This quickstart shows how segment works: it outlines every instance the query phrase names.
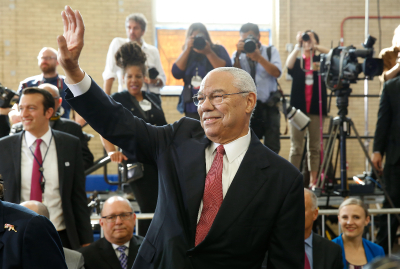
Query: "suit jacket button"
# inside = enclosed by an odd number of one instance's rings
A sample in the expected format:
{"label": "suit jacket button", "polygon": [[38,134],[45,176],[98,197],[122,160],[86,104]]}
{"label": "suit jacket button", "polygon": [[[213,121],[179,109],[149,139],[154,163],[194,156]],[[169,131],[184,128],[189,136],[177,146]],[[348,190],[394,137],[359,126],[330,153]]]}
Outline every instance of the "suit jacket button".
{"label": "suit jacket button", "polygon": [[131,111],[134,111],[134,108],[131,108]]}

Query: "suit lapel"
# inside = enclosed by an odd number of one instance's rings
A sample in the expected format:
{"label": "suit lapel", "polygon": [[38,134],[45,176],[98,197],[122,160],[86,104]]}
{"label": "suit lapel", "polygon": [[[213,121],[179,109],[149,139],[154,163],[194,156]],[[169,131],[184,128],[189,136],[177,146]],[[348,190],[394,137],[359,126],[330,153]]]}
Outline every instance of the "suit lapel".
{"label": "suit lapel", "polygon": [[110,268],[117,269],[121,269],[121,265],[118,259],[114,249],[111,243],[106,240],[107,239],[103,238],[99,240],[101,240],[103,241],[101,245],[99,246],[100,250],[99,254],[103,257],[103,261],[104,260],[109,264]]}
{"label": "suit lapel", "polygon": [[138,252],[139,246],[134,236],[133,236],[130,241],[129,247],[128,260],[127,264],[127,268],[131,268],[133,264]]}
{"label": "suit lapel", "polygon": [[183,209],[188,212],[189,218],[189,242],[194,243],[197,219],[200,205],[204,190],[206,173],[205,156],[205,149],[210,143],[210,142],[205,135],[203,129],[197,133],[193,133],[193,138],[186,141],[177,148],[177,154],[180,158],[180,167],[181,177],[179,178],[185,179],[185,182],[181,182],[182,193],[186,209]]}
{"label": "suit lapel", "polygon": [[13,148],[12,155],[14,166],[16,178],[16,187],[15,192],[16,190],[17,203],[19,203],[21,199],[21,168],[22,140],[24,132],[19,132],[21,133],[16,134],[17,138],[13,142]]}
{"label": "suit lapel", "polygon": [[318,248],[319,242],[320,244],[320,239],[318,235],[317,235],[313,232],[312,248],[313,262],[313,268],[323,268],[324,266],[323,262],[324,258],[324,252],[320,250],[322,250],[322,248]]}
{"label": "suit lapel", "polygon": [[265,148],[252,131],[252,137],[250,145],[236,174],[231,184],[209,232],[204,241],[205,243],[208,237],[214,239],[223,234],[226,229],[237,219],[243,210],[245,210],[248,205],[267,180],[267,175],[263,169],[269,166],[269,162],[265,157]]}
{"label": "suit lapel", "polygon": [[59,183],[59,187],[61,198],[63,193],[64,179],[64,167],[65,163],[64,156],[66,155],[61,153],[65,153],[65,146],[66,146],[63,141],[59,136],[58,132],[54,130],[52,130],[53,135],[56,148],[57,159],[58,169]]}

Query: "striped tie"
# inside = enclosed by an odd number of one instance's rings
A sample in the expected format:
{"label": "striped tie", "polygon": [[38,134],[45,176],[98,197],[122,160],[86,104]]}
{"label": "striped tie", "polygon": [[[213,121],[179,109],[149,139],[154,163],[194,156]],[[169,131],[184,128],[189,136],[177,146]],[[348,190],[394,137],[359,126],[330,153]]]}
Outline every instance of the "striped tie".
{"label": "striped tie", "polygon": [[124,245],[117,247],[118,252],[119,250],[121,254],[119,257],[119,260],[122,268],[125,269],[127,269],[127,264],[128,258],[125,252],[125,250],[128,248]]}

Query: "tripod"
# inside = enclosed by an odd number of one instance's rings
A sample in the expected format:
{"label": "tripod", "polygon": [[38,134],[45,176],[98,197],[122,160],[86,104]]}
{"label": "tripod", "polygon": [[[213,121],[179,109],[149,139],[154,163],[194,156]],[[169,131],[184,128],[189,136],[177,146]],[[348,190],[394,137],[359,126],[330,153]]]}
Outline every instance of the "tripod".
{"label": "tripod", "polygon": [[[328,170],[328,167],[332,160],[336,138],[340,139],[339,140],[338,155],[340,152],[340,172],[341,186],[339,190],[340,195],[344,197],[348,196],[349,192],[347,184],[347,173],[346,166],[347,162],[346,155],[346,138],[350,135],[351,129],[353,130],[366,158],[377,176],[378,174],[374,167],[367,151],[352,120],[347,117],[348,111],[348,98],[353,89],[347,87],[334,91],[337,98],[337,106],[339,110],[338,114],[339,116],[334,118],[328,141],[325,149],[323,161],[318,172],[317,187],[322,189],[325,185],[325,175],[321,180],[321,175]],[[383,189],[387,198],[388,196],[384,188]]]}

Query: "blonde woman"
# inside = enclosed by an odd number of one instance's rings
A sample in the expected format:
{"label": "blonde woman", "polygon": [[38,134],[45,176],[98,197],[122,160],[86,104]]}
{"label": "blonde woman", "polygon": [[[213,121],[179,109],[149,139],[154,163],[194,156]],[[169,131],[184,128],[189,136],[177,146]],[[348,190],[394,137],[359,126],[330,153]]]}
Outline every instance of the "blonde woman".
{"label": "blonde woman", "polygon": [[343,259],[344,269],[361,269],[369,262],[376,257],[386,256],[382,247],[365,239],[362,237],[364,229],[369,223],[370,219],[366,205],[361,200],[353,198],[349,198],[340,204],[338,219],[341,229],[343,233],[333,240],[333,241],[341,246]]}

